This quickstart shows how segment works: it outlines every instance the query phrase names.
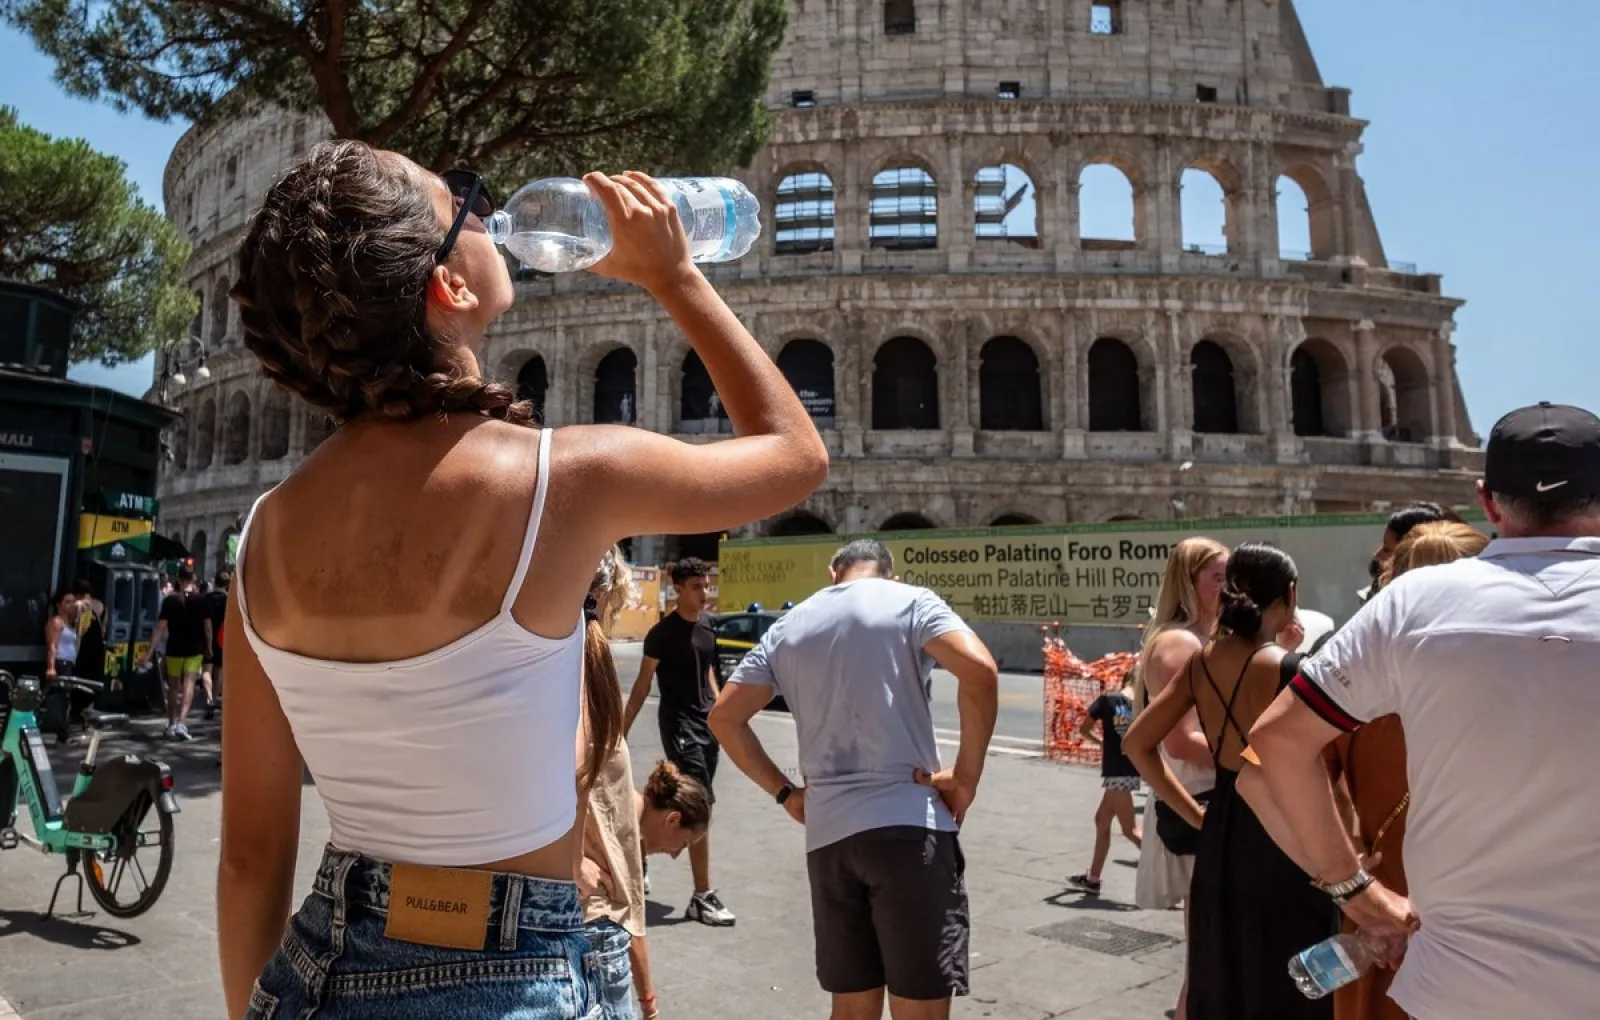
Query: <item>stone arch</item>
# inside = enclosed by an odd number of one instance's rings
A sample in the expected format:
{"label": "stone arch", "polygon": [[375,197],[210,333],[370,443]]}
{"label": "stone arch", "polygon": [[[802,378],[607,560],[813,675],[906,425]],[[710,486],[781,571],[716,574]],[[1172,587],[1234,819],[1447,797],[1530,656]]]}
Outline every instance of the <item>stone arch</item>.
{"label": "stone arch", "polygon": [[1397,345],[1389,348],[1381,355],[1378,370],[1380,390],[1380,409],[1383,437],[1395,442],[1418,443],[1426,441],[1432,434],[1432,386],[1427,367],[1416,352],[1407,347]]}
{"label": "stone arch", "polygon": [[835,427],[837,413],[834,351],[827,344],[815,339],[800,337],[786,342],[775,359],[777,366],[806,408],[817,428],[828,429]]}
{"label": "stone arch", "polygon": [[630,346],[615,347],[598,359],[593,375],[593,419],[596,424],[633,424],[638,421],[637,386],[638,357]]}
{"label": "stone arch", "polygon": [[1178,182],[1181,238],[1184,249],[1192,253],[1216,255],[1234,251],[1238,242],[1239,227],[1242,222],[1242,178],[1227,160],[1207,158],[1190,162],[1182,171]]}
{"label": "stone arch", "polygon": [[888,532],[922,530],[934,529],[938,526],[921,512],[903,512],[892,515],[881,524],[878,530],[882,532]]}
{"label": "stone arch", "polygon": [[781,255],[833,251],[835,235],[835,196],[833,179],[821,164],[807,164],[789,168],[780,179],[775,192],[773,205],[775,253]]}
{"label": "stone arch", "polygon": [[181,473],[188,470],[189,454],[189,432],[191,425],[190,421],[186,418],[178,422],[172,433],[171,447],[175,472]]}
{"label": "stone arch", "polygon": [[1353,426],[1349,393],[1349,367],[1343,355],[1335,345],[1323,338],[1309,338],[1299,345],[1290,356],[1290,393],[1292,425],[1295,435],[1305,437],[1340,437],[1349,435]]}
{"label": "stone arch", "polygon": [[771,521],[766,529],[768,537],[787,537],[826,534],[831,534],[835,531],[829,523],[818,515],[803,509],[795,509]]}
{"label": "stone arch", "polygon": [[1045,431],[1042,372],[1038,356],[1027,342],[1015,336],[998,336],[987,341],[980,350],[979,361],[980,428],[986,430]]}
{"label": "stone arch", "polygon": [[1309,163],[1298,163],[1283,167],[1276,181],[1276,205],[1279,235],[1280,257],[1292,260],[1308,258],[1323,261],[1333,258],[1338,252],[1336,241],[1338,212],[1332,189],[1322,171]]}
{"label": "stone arch", "polygon": [[230,308],[229,283],[225,277],[217,280],[214,287],[211,305],[211,322],[210,341],[213,347],[223,346],[227,341]]}
{"label": "stone arch", "polygon": [[704,364],[698,353],[691,349],[684,355],[681,365],[679,431],[688,434],[732,433],[732,427],[720,397]]}
{"label": "stone arch", "polygon": [[938,360],[930,346],[916,336],[900,335],[885,342],[875,351],[872,381],[872,429],[877,430],[936,430],[940,427]]}
{"label": "stone arch", "polygon": [[202,403],[196,419],[194,447],[192,462],[195,470],[205,470],[212,465],[215,447],[217,423],[217,407],[215,399],[208,396]]}
{"label": "stone arch", "polygon": [[237,389],[227,400],[223,449],[223,465],[229,466],[243,463],[249,459],[251,450],[252,415],[251,402],[247,392]]}
{"label": "stone arch", "polygon": [[1089,403],[1089,432],[1144,431],[1146,424],[1140,361],[1133,347],[1118,337],[1102,336],[1091,344],[1086,355]]}
{"label": "stone arch", "polygon": [[287,456],[290,444],[290,421],[291,415],[288,393],[274,384],[269,390],[263,402],[261,428],[260,459],[264,461],[276,460]]}
{"label": "stone arch", "polygon": [[1031,247],[1039,247],[1040,215],[1034,177],[1025,167],[1015,162],[1007,161],[984,166],[977,170],[972,179],[974,226],[975,237],[979,240],[1005,240]]}
{"label": "stone arch", "polygon": [[302,448],[303,454],[309,455],[333,432],[333,424],[326,412],[316,407],[310,407],[306,410]]}
{"label": "stone arch", "polygon": [[989,527],[1010,527],[1037,526],[1043,523],[1032,515],[1021,513],[1009,512],[998,515],[989,523]]}
{"label": "stone arch", "polygon": [[934,249],[938,244],[938,182],[933,172],[923,162],[901,157],[890,162],[873,175],[869,200],[868,237],[870,247],[900,250]]}
{"label": "stone arch", "polygon": [[514,384],[515,394],[517,401],[527,401],[531,403],[535,419],[542,422],[545,415],[549,383],[549,377],[547,365],[542,355],[535,353],[528,357],[518,368]]}
{"label": "stone arch", "polygon": [[1241,432],[1240,395],[1240,379],[1233,360],[1226,348],[1215,340],[1208,338],[1199,341],[1191,349],[1189,358],[1193,415],[1192,429],[1197,433],[1232,434]]}
{"label": "stone arch", "polygon": [[1114,155],[1092,157],[1079,168],[1076,178],[1079,214],[1079,244],[1083,250],[1130,250],[1138,247],[1146,236],[1141,197],[1141,181],[1136,164],[1128,158]]}

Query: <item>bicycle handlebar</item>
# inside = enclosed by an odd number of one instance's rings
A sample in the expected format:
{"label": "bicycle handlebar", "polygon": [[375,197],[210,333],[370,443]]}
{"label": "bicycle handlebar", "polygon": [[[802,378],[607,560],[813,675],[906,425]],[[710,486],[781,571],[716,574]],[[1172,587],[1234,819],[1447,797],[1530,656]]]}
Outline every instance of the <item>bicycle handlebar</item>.
{"label": "bicycle handlebar", "polygon": [[[68,687],[76,688],[87,693],[101,693],[106,688],[103,682],[67,675],[57,675],[54,681]],[[15,692],[17,679],[13,674],[5,670],[0,670],[0,680],[9,691]]]}

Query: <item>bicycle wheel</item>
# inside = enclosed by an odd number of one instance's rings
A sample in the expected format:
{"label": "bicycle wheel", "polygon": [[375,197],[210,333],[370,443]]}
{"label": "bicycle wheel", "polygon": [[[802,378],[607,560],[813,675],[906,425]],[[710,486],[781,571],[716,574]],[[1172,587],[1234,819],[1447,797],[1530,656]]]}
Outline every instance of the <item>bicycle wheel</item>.
{"label": "bicycle wheel", "polygon": [[91,896],[100,907],[116,918],[131,918],[146,912],[158,899],[169,879],[175,852],[174,822],[171,814],[155,809],[157,824],[153,827],[148,824],[151,806],[148,800],[142,800],[125,814],[116,827],[117,847],[111,851],[95,852],[83,851],[85,877]]}

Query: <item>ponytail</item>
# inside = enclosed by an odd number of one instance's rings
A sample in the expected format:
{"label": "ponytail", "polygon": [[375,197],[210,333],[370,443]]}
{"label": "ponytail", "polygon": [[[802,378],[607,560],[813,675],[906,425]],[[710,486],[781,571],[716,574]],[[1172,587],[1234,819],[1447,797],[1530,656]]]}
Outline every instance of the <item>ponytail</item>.
{"label": "ponytail", "polygon": [[584,679],[585,697],[584,711],[588,727],[589,745],[580,779],[585,790],[592,786],[602,767],[615,751],[621,739],[623,705],[619,679],[607,636],[598,619],[586,606],[585,619]]}

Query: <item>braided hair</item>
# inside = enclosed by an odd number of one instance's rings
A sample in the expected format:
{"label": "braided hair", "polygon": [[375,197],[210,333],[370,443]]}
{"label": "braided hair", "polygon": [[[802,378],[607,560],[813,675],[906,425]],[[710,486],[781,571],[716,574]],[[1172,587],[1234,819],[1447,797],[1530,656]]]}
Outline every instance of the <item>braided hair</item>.
{"label": "braided hair", "polygon": [[444,232],[428,193],[405,170],[364,143],[349,140],[320,143],[271,185],[240,249],[238,279],[230,294],[239,306],[246,347],[259,359],[267,376],[343,423],[371,413],[398,422],[455,411],[475,413],[517,424],[533,424],[532,404],[515,400],[511,387],[489,382],[460,363],[452,346],[431,332],[426,321],[426,294]]}

